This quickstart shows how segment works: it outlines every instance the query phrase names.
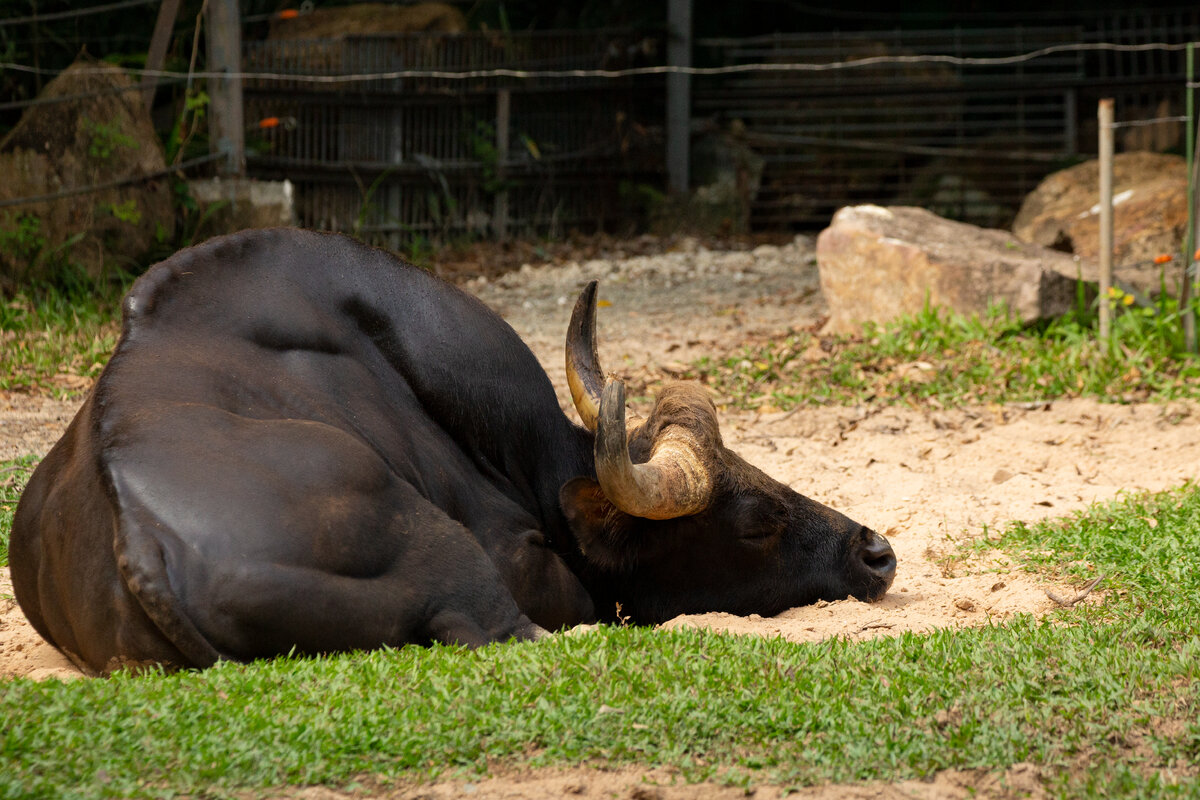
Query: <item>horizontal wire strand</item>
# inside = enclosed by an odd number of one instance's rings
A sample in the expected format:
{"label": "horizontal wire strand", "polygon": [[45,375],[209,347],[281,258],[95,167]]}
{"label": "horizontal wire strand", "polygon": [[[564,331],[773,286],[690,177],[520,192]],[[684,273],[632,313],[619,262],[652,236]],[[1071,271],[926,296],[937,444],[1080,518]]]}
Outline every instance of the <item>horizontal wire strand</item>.
{"label": "horizontal wire strand", "polygon": [[150,173],[82,187],[75,187],[44,195],[0,200],[0,208],[51,201],[139,183],[157,178],[226,157],[224,153],[213,153],[208,155],[199,157]]}
{"label": "horizontal wire strand", "polygon": [[[648,75],[683,74],[695,76],[723,75],[754,72],[821,72],[883,65],[936,63],[969,66],[999,66],[1023,63],[1043,56],[1064,52],[1106,51],[1111,52],[1179,51],[1186,48],[1188,43],[1176,44],[1160,42],[1128,45],[1109,43],[1080,43],[1055,45],[1012,56],[986,57],[967,57],[944,55],[876,56],[826,63],[757,63],[712,67],[689,67],[666,65],[624,68],[612,70],[600,69],[524,70],[505,68],[454,71],[446,70],[407,69],[370,73],[352,73],[340,75],[317,75],[300,73],[207,71],[191,73],[191,78],[292,81],[321,84],[411,78],[428,78],[452,80],[495,78],[535,79],[540,78],[618,78]],[[145,77],[186,78],[188,73],[172,71],[128,68],[127,72]],[[0,62],[0,68],[36,74],[57,74],[58,70],[32,67],[8,62]],[[89,74],[85,67],[78,74]]]}

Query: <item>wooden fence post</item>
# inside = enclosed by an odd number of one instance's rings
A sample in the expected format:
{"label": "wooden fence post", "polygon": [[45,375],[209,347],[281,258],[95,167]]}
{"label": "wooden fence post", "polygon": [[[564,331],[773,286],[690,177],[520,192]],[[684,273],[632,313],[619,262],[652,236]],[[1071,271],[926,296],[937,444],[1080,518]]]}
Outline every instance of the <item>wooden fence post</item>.
{"label": "wooden fence post", "polygon": [[225,175],[243,175],[245,166],[244,133],[244,118],[241,73],[241,24],[239,0],[208,0],[208,71],[224,73],[230,77],[213,79],[209,82],[210,102],[210,148],[226,156],[220,164],[220,172]]}
{"label": "wooden fence post", "polygon": [[[169,46],[174,26],[181,0],[162,0],[147,56],[146,67],[147,71],[161,71],[164,65],[166,52]],[[152,110],[153,102],[159,78],[155,76],[144,75],[142,82],[143,102],[148,113]]]}
{"label": "wooden fence post", "polygon": [[1113,103],[1112,97],[1099,100],[1098,112],[1099,134],[1099,301],[1099,332],[1101,339],[1107,342],[1111,333],[1111,312],[1109,292],[1112,282],[1113,228]]}
{"label": "wooden fence post", "polygon": [[494,200],[493,219],[493,226],[496,237],[501,240],[507,237],[509,209],[509,197],[506,184],[506,164],[509,154],[511,115],[511,89],[504,88],[497,91],[495,135],[496,162],[495,167],[495,176],[498,187]]}

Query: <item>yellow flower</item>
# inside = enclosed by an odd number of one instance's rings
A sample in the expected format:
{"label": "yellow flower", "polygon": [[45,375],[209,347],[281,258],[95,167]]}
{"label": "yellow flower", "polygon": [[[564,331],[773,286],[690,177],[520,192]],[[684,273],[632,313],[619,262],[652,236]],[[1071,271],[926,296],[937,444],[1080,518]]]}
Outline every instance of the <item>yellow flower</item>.
{"label": "yellow flower", "polygon": [[1134,301],[1134,296],[1126,294],[1122,299],[1122,303],[1126,306],[1132,305]]}

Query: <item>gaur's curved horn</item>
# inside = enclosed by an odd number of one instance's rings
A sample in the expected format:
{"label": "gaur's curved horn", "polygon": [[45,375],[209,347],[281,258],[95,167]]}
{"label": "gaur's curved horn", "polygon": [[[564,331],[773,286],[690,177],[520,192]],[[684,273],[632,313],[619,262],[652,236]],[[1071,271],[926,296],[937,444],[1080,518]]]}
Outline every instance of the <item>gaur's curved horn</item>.
{"label": "gaur's curved horn", "polygon": [[593,280],[586,285],[576,302],[567,332],[566,347],[566,370],[568,383],[575,406],[584,425],[591,431],[596,431],[602,387],[604,383],[595,338],[595,324],[597,281]]}
{"label": "gaur's curved horn", "polygon": [[694,438],[681,426],[669,426],[654,443],[650,460],[643,464],[633,464],[629,453],[625,419],[625,390],[622,381],[610,378],[601,395],[595,445],[595,463],[598,481],[605,495],[618,509],[635,516],[652,519],[669,519],[701,512],[709,503],[713,487],[713,480]]}

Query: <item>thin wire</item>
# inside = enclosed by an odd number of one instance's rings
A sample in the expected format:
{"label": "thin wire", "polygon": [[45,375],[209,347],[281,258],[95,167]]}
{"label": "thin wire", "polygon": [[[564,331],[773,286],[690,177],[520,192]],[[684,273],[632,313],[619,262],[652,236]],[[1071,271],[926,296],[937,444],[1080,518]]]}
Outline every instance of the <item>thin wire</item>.
{"label": "thin wire", "polygon": [[[77,93],[48,97],[39,97],[29,100],[4,102],[0,104],[0,111],[25,108],[34,106],[51,105],[100,96],[130,92],[139,92],[144,88],[140,85],[125,87],[116,87],[85,93]],[[182,82],[179,78],[172,79],[159,78],[154,79],[158,85]]]}
{"label": "thin wire", "polygon": [[[799,12],[821,17],[861,20],[936,20],[945,17],[944,12],[928,12],[904,10],[896,11],[890,8],[884,11],[870,11],[840,10],[817,6],[793,0],[773,0],[773,4],[789,7]],[[1052,10],[1032,10],[1022,9],[1008,12],[1002,11],[956,11],[955,18],[961,23],[966,21],[995,20],[1005,21],[1015,19],[1023,22],[1030,19],[1064,18],[1069,15],[1089,14],[1093,19],[1107,15],[1104,10],[1081,9],[1068,12]],[[1184,5],[1158,9],[1165,14],[1192,10],[1192,6]]]}
{"label": "thin wire", "polygon": [[[723,75],[756,72],[821,72],[893,64],[941,63],[968,66],[989,66],[1018,64],[1054,53],[1086,51],[1137,52],[1156,50],[1175,51],[1185,49],[1188,43],[1174,44],[1161,42],[1131,45],[1108,43],[1082,43],[1055,45],[1018,55],[999,57],[965,57],[945,55],[881,56],[827,63],[756,63],[707,68],[664,65],[618,69],[520,70],[507,68],[455,71],[410,69],[373,73],[356,73],[341,75],[322,75],[263,72],[191,72],[192,78],[290,81],[319,84],[419,78],[454,80],[497,78],[535,79],[540,78],[617,78],[650,75],[683,74],[698,76]],[[141,76],[175,78],[186,77],[187,73],[129,68],[128,72]],[[57,70],[24,66],[8,62],[0,62],[0,68],[39,74],[56,74]]]}
{"label": "thin wire", "polygon": [[81,187],[76,187],[45,195],[0,200],[0,208],[35,203],[46,202],[143,182],[226,157],[224,153],[213,153],[147,174]]}
{"label": "thin wire", "polygon": [[139,5],[146,5],[159,2],[159,0],[123,0],[125,1],[82,9],[52,13],[43,15],[35,15],[18,18],[0,19],[0,27],[3,27],[34,22],[38,23],[70,18],[118,10]]}
{"label": "thin wire", "polygon": [[1069,155],[1064,153],[1047,153],[1028,151],[1018,151],[1010,152],[968,148],[889,144],[864,140],[810,136],[792,134],[750,133],[744,134],[748,142],[762,145],[783,144],[797,144],[856,150],[926,156],[965,157],[1009,160],[1021,162],[1058,162]]}

